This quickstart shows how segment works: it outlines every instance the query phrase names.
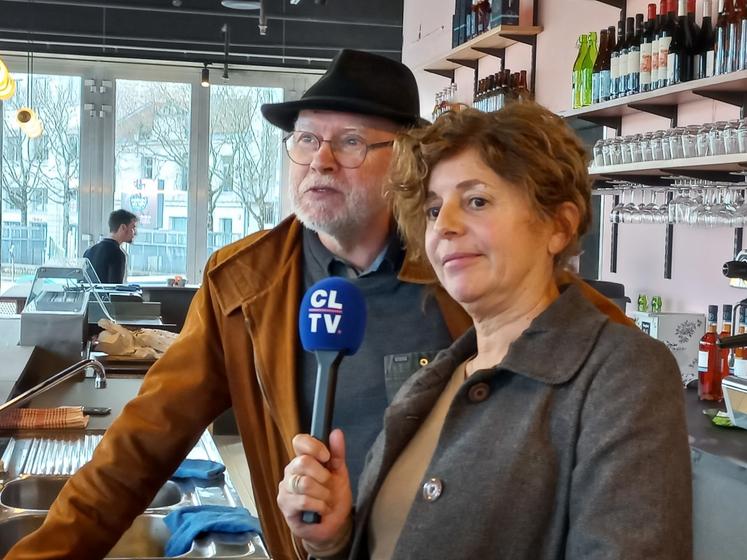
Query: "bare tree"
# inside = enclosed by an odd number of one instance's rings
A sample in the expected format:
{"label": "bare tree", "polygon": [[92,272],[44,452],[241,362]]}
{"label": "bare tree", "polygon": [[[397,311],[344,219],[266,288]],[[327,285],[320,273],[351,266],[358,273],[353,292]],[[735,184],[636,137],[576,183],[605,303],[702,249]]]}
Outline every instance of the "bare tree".
{"label": "bare tree", "polygon": [[68,255],[68,239],[71,228],[71,204],[77,199],[80,155],[79,140],[80,135],[79,98],[74,80],[57,80],[53,87],[47,79],[40,84],[36,98],[45,127],[44,133],[50,155],[48,172],[41,174],[40,180],[50,201],[62,206],[63,221],[61,242],[63,253]]}
{"label": "bare tree", "polygon": [[[35,139],[30,139],[18,128],[14,124],[16,112],[27,104],[27,80],[18,80],[18,89],[15,96],[3,104],[3,127],[4,141],[2,173],[0,180],[2,184],[2,195],[9,204],[21,212],[21,226],[28,226],[29,211],[32,199],[39,194],[39,190],[44,188],[40,183],[42,176],[40,171],[45,158],[44,150],[40,149],[45,141],[42,137]],[[6,118],[6,114],[10,114],[10,118]]]}
{"label": "bare tree", "polygon": [[274,218],[273,213],[268,213],[267,208],[273,208],[273,202],[270,198],[277,184],[280,150],[280,130],[269,124],[259,113],[260,106],[264,103],[274,101],[271,90],[265,89],[254,90],[253,101],[246,111],[240,112],[240,125],[235,137],[234,147],[235,161],[235,191],[243,203],[244,207],[261,229],[268,225],[267,221]]}

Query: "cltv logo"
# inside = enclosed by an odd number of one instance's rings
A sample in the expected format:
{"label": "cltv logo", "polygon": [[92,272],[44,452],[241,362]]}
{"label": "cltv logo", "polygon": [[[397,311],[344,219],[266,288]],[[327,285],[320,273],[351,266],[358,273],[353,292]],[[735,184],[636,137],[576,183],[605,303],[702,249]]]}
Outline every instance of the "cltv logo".
{"label": "cltv logo", "polygon": [[330,290],[328,294],[325,289],[318,289],[311,294],[310,301],[309,318],[311,322],[310,328],[310,332],[315,333],[319,332],[319,320],[322,319],[324,328],[328,334],[335,334],[340,324],[342,318],[343,304],[336,301],[337,295],[337,290]]}

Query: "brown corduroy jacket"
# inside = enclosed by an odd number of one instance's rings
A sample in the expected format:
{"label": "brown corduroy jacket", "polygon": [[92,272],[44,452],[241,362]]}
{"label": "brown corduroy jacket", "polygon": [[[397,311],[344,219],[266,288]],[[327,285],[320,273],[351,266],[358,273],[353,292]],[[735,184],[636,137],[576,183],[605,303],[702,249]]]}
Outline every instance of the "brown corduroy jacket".
{"label": "brown corduroy jacket", "polygon": [[[181,334],[162,358],[150,369],[139,392],[110,427],[91,460],[67,484],[52,507],[41,529],[17,543],[6,559],[101,558],[109,551],[136,515],[140,514],[193,446],[206,427],[222,412],[232,405],[251,473],[253,488],[266,543],[275,560],[296,559],[292,538],[276,505],[277,486],[292,455],[291,438],[300,432],[296,386],[297,318],[302,286],[302,225],[292,216],[270,231],[259,232],[217,251],[207,263],[202,286],[195,296]],[[402,281],[432,285],[448,328],[455,339],[472,325],[468,315],[438,286],[430,268],[407,261],[399,275]],[[583,283],[584,294],[602,311],[618,322],[630,322],[612,302]],[[559,283],[579,282],[571,276],[564,276]]]}

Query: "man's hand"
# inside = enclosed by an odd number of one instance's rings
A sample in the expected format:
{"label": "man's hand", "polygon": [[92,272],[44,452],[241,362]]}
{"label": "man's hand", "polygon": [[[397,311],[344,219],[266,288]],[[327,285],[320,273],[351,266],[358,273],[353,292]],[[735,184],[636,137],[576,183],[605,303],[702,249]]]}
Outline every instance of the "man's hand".
{"label": "man's hand", "polygon": [[[320,441],[307,434],[300,434],[295,436],[292,443],[296,456],[286,467],[284,478],[279,485],[277,502],[291,531],[315,549],[324,550],[338,547],[349,532],[352,521],[352,495],[347,467],[345,460],[345,444],[342,430],[336,429],[331,432],[329,440],[329,449]],[[314,524],[302,523],[301,517],[304,510],[320,513],[322,523]]]}

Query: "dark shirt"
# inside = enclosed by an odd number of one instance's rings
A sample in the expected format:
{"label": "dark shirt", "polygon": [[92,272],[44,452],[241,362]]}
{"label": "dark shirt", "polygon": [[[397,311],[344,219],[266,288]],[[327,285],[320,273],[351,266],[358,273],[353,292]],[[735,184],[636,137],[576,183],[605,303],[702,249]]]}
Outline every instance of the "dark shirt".
{"label": "dark shirt", "polygon": [[[382,427],[384,411],[398,389],[421,365],[421,361],[430,361],[438,351],[449,346],[452,341],[434,297],[426,297],[426,288],[422,285],[403,283],[397,277],[404,258],[404,251],[398,236],[392,236],[386,250],[375,260],[370,269],[359,274],[354,268],[336,257],[322,245],[316,233],[304,228],[303,239],[304,273],[303,285],[304,291],[317,281],[329,276],[342,276],[351,280],[364,294],[367,307],[367,324],[362,346],[355,355],[344,357],[339,368],[332,426],[345,432],[347,461],[353,492],[357,494],[357,483],[368,451]],[[317,365],[314,355],[301,349],[299,357],[299,395],[301,430],[308,433],[312,417]]]}
{"label": "dark shirt", "polygon": [[124,280],[126,265],[126,255],[121,249],[119,243],[111,238],[105,238],[85,251],[83,256],[89,259],[101,282],[104,283],[121,284]]}

